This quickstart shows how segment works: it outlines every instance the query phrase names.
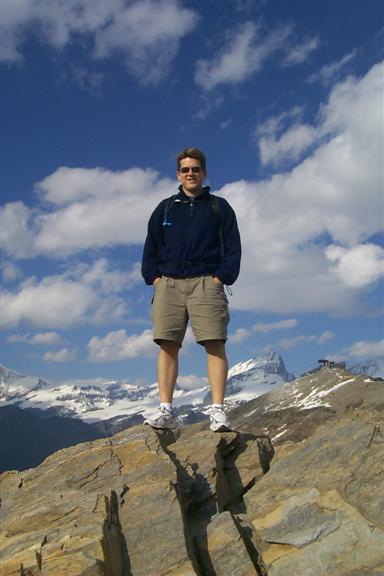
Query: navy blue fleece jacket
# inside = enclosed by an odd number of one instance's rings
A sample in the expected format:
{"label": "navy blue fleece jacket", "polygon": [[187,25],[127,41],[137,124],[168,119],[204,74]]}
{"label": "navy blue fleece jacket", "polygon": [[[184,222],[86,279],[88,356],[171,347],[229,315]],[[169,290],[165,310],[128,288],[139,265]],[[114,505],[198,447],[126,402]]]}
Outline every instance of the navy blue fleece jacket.
{"label": "navy blue fleece jacket", "polygon": [[[147,284],[152,284],[154,279],[163,275],[178,278],[192,277],[207,274],[218,277],[223,284],[232,285],[238,277],[240,267],[241,251],[240,237],[235,214],[228,202],[223,198],[217,196],[219,206],[220,216],[216,214],[209,200],[210,196],[210,187],[205,187],[201,195],[192,198],[186,195],[180,185],[179,192],[174,199],[178,200],[171,205],[167,215],[167,223],[163,226],[165,207],[169,199],[164,199],[156,208],[150,217],[147,236],[144,247],[142,263],[142,274]],[[220,239],[219,232],[221,222],[224,245],[224,257],[220,257]]]}

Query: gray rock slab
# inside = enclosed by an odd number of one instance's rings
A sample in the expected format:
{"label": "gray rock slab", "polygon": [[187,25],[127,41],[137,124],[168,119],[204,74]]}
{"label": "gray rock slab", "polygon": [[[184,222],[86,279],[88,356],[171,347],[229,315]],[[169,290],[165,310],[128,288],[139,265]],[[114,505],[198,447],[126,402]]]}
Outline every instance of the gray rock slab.
{"label": "gray rock slab", "polygon": [[223,512],[214,517],[209,525],[207,533],[207,546],[212,568],[211,574],[206,576],[216,575],[217,576],[253,576],[257,574],[255,566],[251,560],[243,541],[230,513],[231,512]]}

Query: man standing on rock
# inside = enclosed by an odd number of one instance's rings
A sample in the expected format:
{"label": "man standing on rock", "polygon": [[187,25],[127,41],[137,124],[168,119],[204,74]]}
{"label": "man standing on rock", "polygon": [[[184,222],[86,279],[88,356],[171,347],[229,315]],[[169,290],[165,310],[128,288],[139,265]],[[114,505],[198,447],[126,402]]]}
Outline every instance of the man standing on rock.
{"label": "man standing on rock", "polygon": [[205,155],[197,148],[186,148],[178,155],[176,176],[180,184],[178,194],[160,202],[150,217],[142,262],[142,274],[146,283],[154,287],[152,305],[153,339],[159,346],[157,369],[160,398],[160,407],[154,416],[145,421],[154,428],[171,429],[177,426],[172,405],[173,395],[178,373],[178,357],[189,319],[197,343],[204,345],[207,355],[207,368],[213,403],[210,411],[211,431],[230,431],[231,426],[224,411],[224,398],[228,367],[225,346],[229,319],[228,302],[223,286],[233,284],[239,275],[241,252],[240,236],[234,211],[225,199],[210,194],[210,188],[203,185],[207,173]]}

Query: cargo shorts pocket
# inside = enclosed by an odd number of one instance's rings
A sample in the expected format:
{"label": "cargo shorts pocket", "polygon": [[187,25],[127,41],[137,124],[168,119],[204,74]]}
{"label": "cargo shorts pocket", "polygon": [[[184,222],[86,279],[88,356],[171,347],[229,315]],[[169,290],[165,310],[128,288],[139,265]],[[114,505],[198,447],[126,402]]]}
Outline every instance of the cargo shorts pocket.
{"label": "cargo shorts pocket", "polygon": [[212,276],[208,276],[206,277],[205,278],[205,288],[210,291],[215,291],[216,293],[224,295],[225,298],[228,303],[225,292],[224,287],[224,285],[215,281],[214,281]]}

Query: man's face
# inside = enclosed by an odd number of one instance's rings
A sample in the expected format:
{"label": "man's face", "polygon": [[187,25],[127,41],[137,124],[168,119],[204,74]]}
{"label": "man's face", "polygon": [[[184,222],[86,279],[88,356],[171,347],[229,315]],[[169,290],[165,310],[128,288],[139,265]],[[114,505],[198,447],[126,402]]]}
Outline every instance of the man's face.
{"label": "man's face", "polygon": [[180,167],[176,174],[178,179],[187,195],[195,195],[200,193],[203,187],[203,182],[206,175],[206,172],[202,170],[199,160],[191,158],[185,158],[180,161]]}

